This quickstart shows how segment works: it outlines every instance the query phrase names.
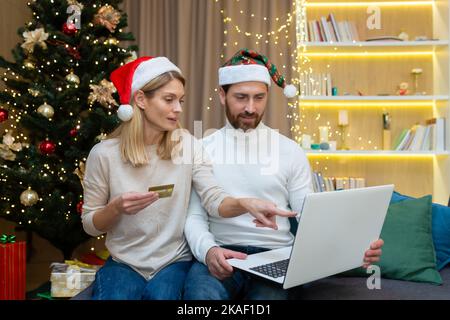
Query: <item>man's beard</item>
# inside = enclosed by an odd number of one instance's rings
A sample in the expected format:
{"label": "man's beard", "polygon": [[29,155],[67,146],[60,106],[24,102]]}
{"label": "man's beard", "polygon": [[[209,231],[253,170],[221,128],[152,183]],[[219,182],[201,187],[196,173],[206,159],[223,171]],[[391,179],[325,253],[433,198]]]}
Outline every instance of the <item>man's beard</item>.
{"label": "man's beard", "polygon": [[[252,113],[252,114],[245,112],[240,114],[236,116],[233,116],[230,111],[227,103],[225,100],[225,105],[226,115],[228,120],[232,126],[236,129],[241,129],[245,131],[249,130],[250,129],[255,129],[260,123],[264,114],[264,113],[260,115],[256,113]],[[242,119],[244,118],[248,119],[252,119],[254,120],[250,123],[244,123]]]}

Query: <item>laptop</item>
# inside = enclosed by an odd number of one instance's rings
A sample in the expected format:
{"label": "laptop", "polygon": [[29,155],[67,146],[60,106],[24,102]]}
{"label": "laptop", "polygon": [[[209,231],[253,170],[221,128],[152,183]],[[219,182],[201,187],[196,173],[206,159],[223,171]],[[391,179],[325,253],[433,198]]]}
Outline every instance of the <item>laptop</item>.
{"label": "laptop", "polygon": [[250,255],[245,260],[233,259],[227,260],[233,267],[243,270],[283,285],[284,290],[362,266],[365,252],[369,248],[371,243],[379,239],[394,188],[394,185],[381,186],[330,192],[308,194],[305,198],[296,236],[292,246]]}

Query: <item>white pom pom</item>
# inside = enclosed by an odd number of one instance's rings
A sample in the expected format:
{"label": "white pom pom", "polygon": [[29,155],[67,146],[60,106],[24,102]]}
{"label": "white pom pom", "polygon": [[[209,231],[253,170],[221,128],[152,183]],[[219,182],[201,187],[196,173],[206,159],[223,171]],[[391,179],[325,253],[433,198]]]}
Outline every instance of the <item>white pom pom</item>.
{"label": "white pom pom", "polygon": [[284,95],[288,98],[294,98],[297,94],[297,89],[294,85],[290,84],[291,85],[287,85],[284,89]]}
{"label": "white pom pom", "polygon": [[133,107],[130,105],[120,105],[120,106],[117,112],[118,116],[121,121],[126,122],[131,120],[133,116]]}

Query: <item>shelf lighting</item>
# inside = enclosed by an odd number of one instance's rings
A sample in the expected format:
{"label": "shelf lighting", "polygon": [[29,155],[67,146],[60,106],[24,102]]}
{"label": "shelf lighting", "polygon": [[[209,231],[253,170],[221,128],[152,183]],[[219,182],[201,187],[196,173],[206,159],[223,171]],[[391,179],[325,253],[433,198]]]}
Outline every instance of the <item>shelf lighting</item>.
{"label": "shelf lighting", "polygon": [[399,58],[407,56],[433,56],[434,52],[432,51],[415,51],[417,52],[409,51],[402,52],[303,52],[298,55],[308,57],[325,57],[348,58],[352,58],[365,57],[363,58],[372,57],[376,58],[379,57],[384,57]]}
{"label": "shelf lighting", "polygon": [[357,108],[382,108],[389,107],[393,108],[397,107],[406,108],[433,108],[436,104],[433,102],[395,102],[397,101],[389,102],[367,102],[363,101],[355,102],[334,102],[312,101],[302,101],[300,98],[300,106],[303,107],[338,108],[346,107]]}
{"label": "shelf lighting", "polygon": [[426,6],[433,5],[433,0],[427,1],[381,1],[371,2],[367,1],[347,2],[307,2],[306,4],[307,8],[315,8],[328,7],[326,8],[335,7],[358,7],[381,6],[387,7],[406,6]]}
{"label": "shelf lighting", "polygon": [[325,152],[321,152],[313,153],[307,152],[307,156],[310,158],[333,159],[337,159],[345,157],[350,158],[366,159],[368,160],[372,159],[383,160],[392,160],[393,158],[400,159],[405,159],[428,160],[432,160],[440,156],[448,156],[448,154],[422,153],[407,153],[403,154],[394,152],[392,153],[380,151],[375,151],[372,153],[363,153],[356,151],[352,152],[332,153],[324,151]]}

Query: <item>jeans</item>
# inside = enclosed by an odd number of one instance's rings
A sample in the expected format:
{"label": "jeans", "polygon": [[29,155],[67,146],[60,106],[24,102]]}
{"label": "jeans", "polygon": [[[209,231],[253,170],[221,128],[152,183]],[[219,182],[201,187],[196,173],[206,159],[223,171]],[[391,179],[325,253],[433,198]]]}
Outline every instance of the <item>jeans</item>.
{"label": "jeans", "polygon": [[102,268],[97,272],[93,288],[92,300],[181,300],[183,288],[186,276],[193,262],[176,262],[169,265],[158,272],[152,279],[148,281],[138,273],[126,264],[116,262],[110,257]]}
{"label": "jeans", "polygon": [[[286,290],[279,284],[242,271],[235,268],[232,276],[222,281],[216,278],[210,274],[207,266],[197,261],[192,266],[186,278],[185,284],[184,295],[184,300],[238,300],[242,299],[247,300],[286,300],[295,298],[296,288],[292,289]],[[266,251],[268,249],[253,247],[227,246],[223,248],[250,254]]]}

